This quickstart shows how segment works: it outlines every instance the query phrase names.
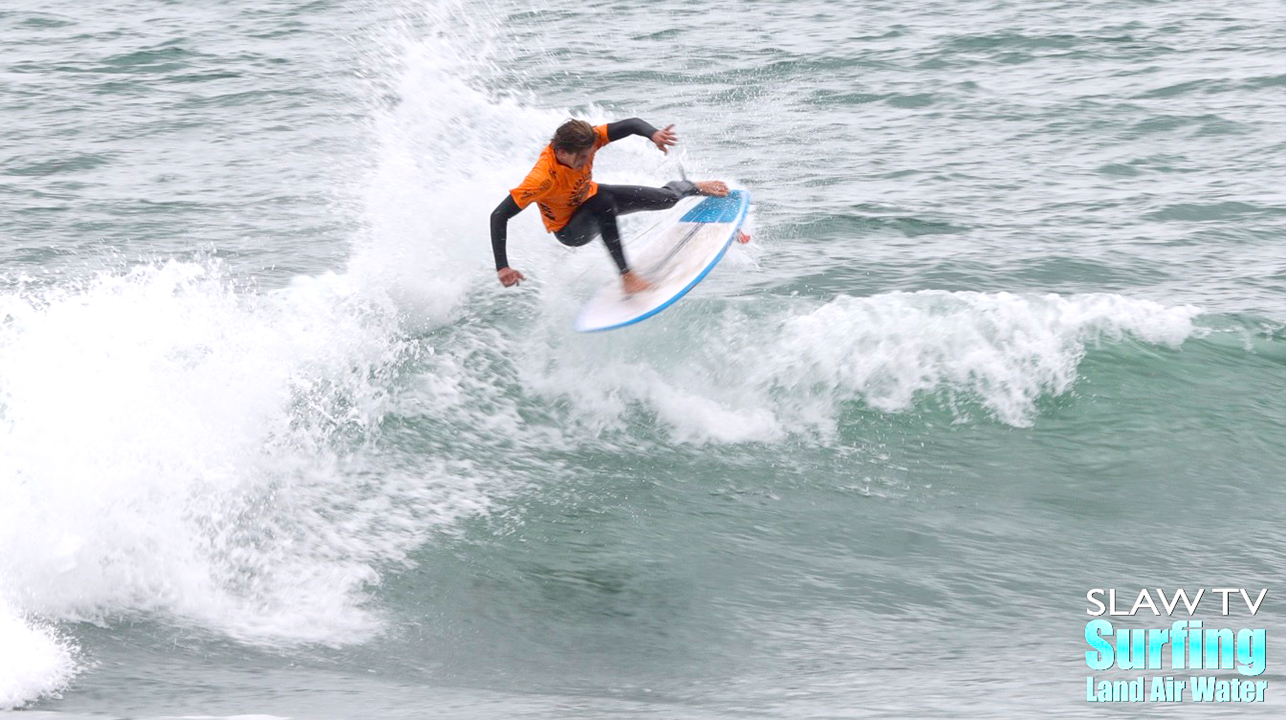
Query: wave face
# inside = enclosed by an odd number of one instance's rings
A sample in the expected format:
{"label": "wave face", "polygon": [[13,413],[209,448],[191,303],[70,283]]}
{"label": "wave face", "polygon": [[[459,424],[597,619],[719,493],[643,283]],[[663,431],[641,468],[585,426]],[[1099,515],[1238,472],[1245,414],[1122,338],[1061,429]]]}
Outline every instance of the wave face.
{"label": "wave face", "polygon": [[[94,6],[85,2],[55,13],[21,0],[0,16],[11,50],[0,104],[2,156],[0,250],[0,705],[75,717],[245,716],[325,717],[624,716],[1092,717],[1080,699],[1084,597],[1090,587],[1270,587],[1261,622],[1280,633],[1282,431],[1286,428],[1286,294],[1282,294],[1279,108],[1281,38],[1269,32],[1280,9],[1264,3],[1186,8],[976,4],[952,9],[843,3],[543,4],[441,2]],[[601,247],[562,248],[528,210],[510,223],[509,258],[530,280],[505,290],[493,274],[487,218],[567,116],[676,123],[682,142],[667,156],[637,137],[615,143],[595,160],[600,182],[659,185],[685,172],[752,190],[754,236],[676,307],[629,330],[582,336],[569,329],[578,309],[615,271]],[[628,237],[667,216],[623,218]],[[1244,715],[1280,716],[1273,701]]]}

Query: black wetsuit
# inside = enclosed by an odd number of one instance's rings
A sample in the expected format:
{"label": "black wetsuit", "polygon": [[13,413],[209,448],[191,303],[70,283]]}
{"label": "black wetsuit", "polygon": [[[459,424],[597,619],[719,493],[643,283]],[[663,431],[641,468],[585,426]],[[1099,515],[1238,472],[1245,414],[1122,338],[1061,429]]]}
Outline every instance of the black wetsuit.
{"label": "black wetsuit", "polygon": [[[636,186],[598,184],[598,191],[575,210],[568,224],[553,234],[562,244],[574,247],[584,245],[600,235],[622,275],[629,269],[622,249],[616,217],[639,211],[669,209],[683,197],[699,194],[695,184],[685,180],[671,182],[660,188]],[[511,195],[507,195],[491,214],[491,236],[497,271],[508,267],[506,251],[507,221],[521,211]],[[658,130],[638,117],[606,125],[609,143],[634,134],[651,138]]]}

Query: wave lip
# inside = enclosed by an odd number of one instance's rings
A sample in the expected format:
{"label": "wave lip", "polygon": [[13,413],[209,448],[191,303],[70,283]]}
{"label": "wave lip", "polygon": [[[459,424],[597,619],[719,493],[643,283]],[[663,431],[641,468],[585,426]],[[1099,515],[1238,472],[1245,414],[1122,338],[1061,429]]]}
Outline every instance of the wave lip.
{"label": "wave lip", "polygon": [[1113,294],[1043,295],[926,290],[861,297],[843,295],[824,303],[793,298],[724,304],[714,316],[692,303],[656,325],[584,343],[552,346],[523,359],[524,381],[529,389],[575,407],[576,420],[597,429],[625,427],[638,407],[649,409],[678,442],[780,443],[795,435],[829,437],[839,430],[846,407],[857,404],[885,413],[907,412],[932,396],[945,401],[958,422],[969,419],[971,405],[1001,423],[1023,428],[1034,424],[1040,399],[1071,391],[1082,359],[1097,344],[1131,341],[1177,347],[1198,331],[1193,321],[1203,311],[1193,306],[1172,306]]}
{"label": "wave lip", "polygon": [[841,297],[806,314],[787,320],[763,367],[768,368],[763,385],[802,388],[813,386],[827,387],[842,400],[860,398],[874,408],[891,412],[911,407],[917,394],[944,388],[973,395],[1000,421],[1015,426],[1031,426],[1038,396],[1064,394],[1073,384],[1087,344],[1132,336],[1147,342],[1177,346],[1193,333],[1192,319],[1201,312],[1193,306],[1171,307],[1112,294],[1027,296],[1008,293],[923,291],[911,293],[898,292],[866,298]]}

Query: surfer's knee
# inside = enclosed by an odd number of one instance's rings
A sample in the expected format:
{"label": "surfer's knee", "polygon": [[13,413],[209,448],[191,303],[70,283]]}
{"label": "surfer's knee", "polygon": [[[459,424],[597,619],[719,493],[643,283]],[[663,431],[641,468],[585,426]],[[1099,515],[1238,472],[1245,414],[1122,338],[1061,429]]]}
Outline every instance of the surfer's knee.
{"label": "surfer's knee", "polygon": [[615,226],[618,214],[616,206],[609,194],[604,192],[598,192],[583,204],[583,211],[589,213],[601,228],[610,225]]}

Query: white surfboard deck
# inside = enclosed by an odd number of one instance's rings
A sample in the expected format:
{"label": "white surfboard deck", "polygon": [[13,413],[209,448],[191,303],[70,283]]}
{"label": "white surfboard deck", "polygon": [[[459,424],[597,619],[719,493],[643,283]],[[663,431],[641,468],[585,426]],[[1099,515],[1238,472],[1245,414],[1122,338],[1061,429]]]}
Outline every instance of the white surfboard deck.
{"label": "white surfboard deck", "polygon": [[616,329],[638,323],[662,311],[680,299],[708,274],[723,256],[745,219],[749,208],[749,193],[744,190],[733,190],[724,198],[707,197],[633,255],[627,255],[631,268],[655,286],[651,290],[625,295],[620,279],[615,279],[599,291],[584,307],[573,326],[579,332],[596,332]]}

